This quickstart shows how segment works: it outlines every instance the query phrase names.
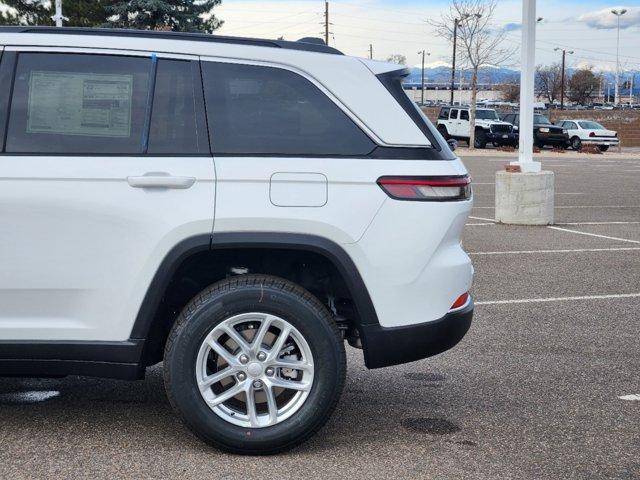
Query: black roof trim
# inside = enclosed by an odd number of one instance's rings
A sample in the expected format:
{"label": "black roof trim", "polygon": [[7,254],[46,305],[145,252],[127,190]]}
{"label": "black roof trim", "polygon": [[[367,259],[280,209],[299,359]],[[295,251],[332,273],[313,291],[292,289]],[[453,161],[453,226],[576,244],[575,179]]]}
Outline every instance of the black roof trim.
{"label": "black roof trim", "polygon": [[73,27],[27,26],[10,26],[8,27],[0,27],[0,33],[31,33],[77,35],[99,35],[106,36],[139,37],[162,39],[221,43],[268,47],[307,51],[321,53],[344,55],[339,50],[320,43],[307,38],[297,41],[274,40],[243,37],[237,37],[214,35],[201,33],[171,32],[144,30]]}

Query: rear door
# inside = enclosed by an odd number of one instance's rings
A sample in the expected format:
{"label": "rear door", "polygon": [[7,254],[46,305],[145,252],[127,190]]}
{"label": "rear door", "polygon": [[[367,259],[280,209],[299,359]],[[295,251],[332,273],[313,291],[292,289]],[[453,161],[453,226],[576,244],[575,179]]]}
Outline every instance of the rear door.
{"label": "rear door", "polygon": [[210,234],[213,223],[215,176],[206,133],[198,59],[186,57],[170,57],[144,52],[110,52],[81,49],[23,48],[4,51],[0,72],[8,117],[0,164],[0,340],[127,340],[145,292],[163,257],[177,242],[197,234]]}

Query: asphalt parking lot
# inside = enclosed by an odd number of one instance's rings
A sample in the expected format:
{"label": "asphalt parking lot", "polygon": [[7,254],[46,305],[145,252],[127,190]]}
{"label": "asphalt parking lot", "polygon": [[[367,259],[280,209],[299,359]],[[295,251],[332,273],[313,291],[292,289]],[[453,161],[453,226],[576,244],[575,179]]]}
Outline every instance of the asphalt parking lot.
{"label": "asphalt parking lot", "polygon": [[460,346],[431,360],[367,372],[358,351],[348,347],[349,367],[347,382],[340,406],[326,427],[308,443],[280,457],[252,458],[228,455],[211,449],[196,440],[173,415],[164,393],[160,368],[150,370],[146,380],[134,383],[73,377],[56,380],[0,379],[0,478],[277,478],[468,478],[479,479],[640,478],[640,401],[622,399],[640,392],[640,194],[640,160],[611,159],[606,156],[544,159],[543,166],[556,172],[556,227],[518,227],[493,224],[494,173],[508,160],[484,156],[464,158],[474,178],[475,205],[463,241],[476,266],[474,293],[477,304],[473,327]]}

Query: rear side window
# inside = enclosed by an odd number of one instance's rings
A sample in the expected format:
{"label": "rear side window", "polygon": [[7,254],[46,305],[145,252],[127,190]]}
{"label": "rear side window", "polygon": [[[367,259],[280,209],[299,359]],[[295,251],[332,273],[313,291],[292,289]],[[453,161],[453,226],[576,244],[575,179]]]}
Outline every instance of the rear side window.
{"label": "rear side window", "polygon": [[466,110],[461,110],[460,113],[460,119],[463,120],[469,120],[469,112]]}
{"label": "rear side window", "polygon": [[377,146],[347,115],[316,86],[300,75],[284,69],[270,67],[210,62],[204,62],[202,66],[210,139],[213,152],[217,154],[324,155],[348,156],[353,155],[367,155]]}
{"label": "rear side window", "polygon": [[6,143],[6,151],[13,153],[97,153],[136,154],[143,153],[144,147],[143,133],[148,112],[150,80],[153,74],[153,62],[148,58],[98,55],[44,53],[23,53],[18,56]]}
{"label": "rear side window", "polygon": [[8,107],[10,99],[13,70],[15,59],[15,53],[4,53],[0,50],[0,132],[0,151],[2,151],[4,146],[4,136],[6,129],[6,124],[8,113]]}
{"label": "rear side window", "polygon": [[148,154],[189,154],[208,153],[209,148],[204,117],[204,110],[198,62],[160,59],[158,63],[154,92],[154,96],[150,127]]}

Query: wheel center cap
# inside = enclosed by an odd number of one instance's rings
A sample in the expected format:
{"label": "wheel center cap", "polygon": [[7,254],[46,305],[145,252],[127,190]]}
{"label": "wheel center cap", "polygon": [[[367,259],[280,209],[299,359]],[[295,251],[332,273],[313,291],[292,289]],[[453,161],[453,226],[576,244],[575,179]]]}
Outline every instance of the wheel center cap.
{"label": "wheel center cap", "polygon": [[262,375],[263,371],[262,365],[258,362],[254,362],[249,364],[247,368],[247,372],[252,378],[256,378]]}

